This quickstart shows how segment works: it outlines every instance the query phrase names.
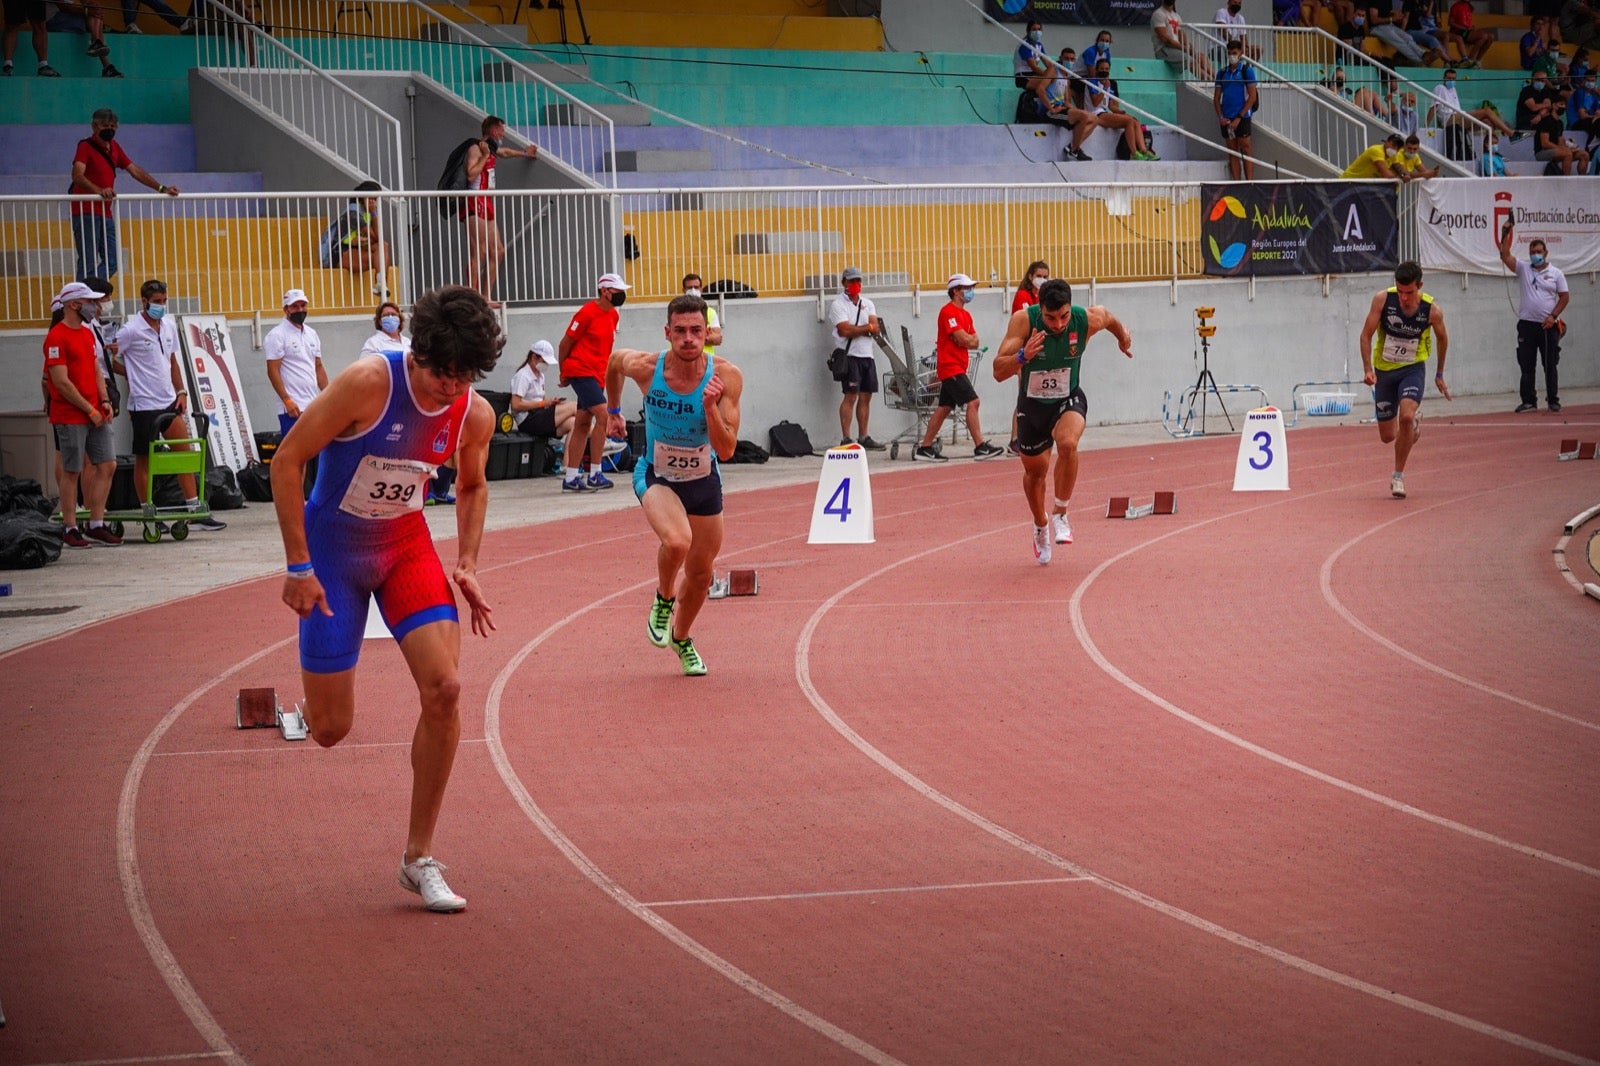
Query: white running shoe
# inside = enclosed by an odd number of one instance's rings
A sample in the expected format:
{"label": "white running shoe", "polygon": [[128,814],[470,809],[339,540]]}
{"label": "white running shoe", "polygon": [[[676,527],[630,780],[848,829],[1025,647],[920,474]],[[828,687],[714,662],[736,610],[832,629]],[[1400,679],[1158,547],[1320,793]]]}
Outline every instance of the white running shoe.
{"label": "white running shoe", "polygon": [[1051,525],[1034,527],[1033,534],[1033,549],[1036,559],[1040,565],[1047,565],[1051,562],[1052,548]]}
{"label": "white running shoe", "polygon": [[402,887],[421,896],[427,909],[431,911],[450,913],[464,910],[467,904],[466,900],[452,892],[442,876],[445,867],[429,855],[411,863],[403,862],[399,872],[399,880]]}
{"label": "white running shoe", "polygon": [[1054,543],[1059,544],[1069,544],[1073,542],[1072,534],[1066,514],[1052,515],[1051,524],[1054,534]]}
{"label": "white running shoe", "polygon": [[1395,474],[1391,476],[1390,487],[1391,495],[1395,498],[1404,499],[1406,496],[1406,490],[1404,485],[1403,478],[1400,474]]}

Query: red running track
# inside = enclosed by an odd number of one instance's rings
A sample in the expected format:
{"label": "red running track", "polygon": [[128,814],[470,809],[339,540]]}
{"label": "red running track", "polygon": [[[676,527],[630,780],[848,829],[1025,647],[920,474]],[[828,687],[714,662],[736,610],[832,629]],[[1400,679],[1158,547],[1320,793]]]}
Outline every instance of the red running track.
{"label": "red running track", "polygon": [[[1291,436],[1292,493],[1232,493],[1233,438],[1086,453],[1071,544],[1048,569],[1035,565],[1014,462],[883,469],[875,480],[876,545],[806,546],[811,486],[731,495],[725,563],[762,571],[760,596],[709,603],[696,634],[712,675],[690,680],[643,636],[654,544],[633,510],[489,535],[483,557],[501,631],[464,654],[464,738],[438,839],[467,912],[430,916],[393,881],[403,837],[415,697],[392,643],[368,642],[355,732],[331,751],[231,728],[233,692],[248,685],[298,686],[292,620],[265,579],[101,624],[0,657],[14,698],[0,722],[0,922],[0,1062],[761,1062],[1238,1061],[1495,1063],[1600,1061],[1600,612],[1558,574],[1550,554],[1564,520],[1597,501],[1593,464],[1555,462],[1557,432],[1493,417],[1429,421],[1401,502],[1387,497],[1388,454],[1370,426],[1299,430]],[[1127,523],[1097,517],[1101,499],[1177,489],[1180,514]]]}

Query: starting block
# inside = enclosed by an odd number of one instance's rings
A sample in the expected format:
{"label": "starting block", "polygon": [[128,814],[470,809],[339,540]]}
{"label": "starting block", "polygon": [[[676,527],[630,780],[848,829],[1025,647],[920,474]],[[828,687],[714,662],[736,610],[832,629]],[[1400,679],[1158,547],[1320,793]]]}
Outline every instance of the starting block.
{"label": "starting block", "polygon": [[1151,504],[1130,505],[1129,497],[1111,497],[1108,503],[1107,518],[1138,519],[1152,514],[1163,515],[1171,515],[1176,513],[1176,492],[1155,492]]}
{"label": "starting block", "polygon": [[278,727],[285,740],[305,740],[308,735],[308,728],[301,709],[298,705],[286,712],[281,708],[273,688],[240,689],[236,699],[236,722],[238,729]]}
{"label": "starting block", "polygon": [[758,573],[755,569],[730,570],[725,576],[719,578],[714,576],[712,585],[708,593],[708,598],[725,598],[731,596],[753,596],[758,594],[759,586]]}
{"label": "starting block", "polygon": [[1557,457],[1559,461],[1582,460],[1592,460],[1597,458],[1597,441],[1581,442],[1575,439],[1565,439],[1561,441],[1559,452]]}

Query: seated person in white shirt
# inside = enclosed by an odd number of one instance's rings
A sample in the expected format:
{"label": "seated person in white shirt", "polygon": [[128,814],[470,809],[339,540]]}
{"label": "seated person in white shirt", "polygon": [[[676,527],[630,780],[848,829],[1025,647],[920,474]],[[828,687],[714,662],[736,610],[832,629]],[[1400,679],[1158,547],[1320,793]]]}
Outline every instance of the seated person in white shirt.
{"label": "seated person in white shirt", "polygon": [[555,350],[548,341],[540,339],[534,342],[512,380],[511,388],[510,411],[516,419],[519,431],[534,438],[564,438],[570,432],[576,411],[576,401],[545,397],[544,367],[557,365]]}
{"label": "seated person in white shirt", "polygon": [[410,337],[404,333],[404,317],[398,305],[386,300],[378,306],[374,315],[375,332],[363,343],[360,354],[364,356],[382,354],[389,351],[409,352],[411,347]]}
{"label": "seated person in white shirt", "polygon": [[1432,91],[1438,102],[1430,106],[1427,118],[1429,125],[1442,129],[1453,121],[1459,123],[1459,116],[1464,114],[1485,123],[1504,136],[1512,137],[1514,130],[1493,108],[1462,109],[1456,84],[1457,72],[1454,68],[1448,68],[1444,71],[1441,83]]}

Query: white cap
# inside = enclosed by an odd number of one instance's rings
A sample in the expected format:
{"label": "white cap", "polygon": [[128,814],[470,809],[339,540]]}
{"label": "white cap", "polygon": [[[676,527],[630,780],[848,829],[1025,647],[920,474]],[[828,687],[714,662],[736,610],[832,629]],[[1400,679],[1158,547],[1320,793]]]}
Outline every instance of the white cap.
{"label": "white cap", "polygon": [[80,300],[92,300],[99,301],[103,297],[87,285],[77,280],[66,284],[55,297],[52,306],[52,312],[60,309],[67,303]]}
{"label": "white cap", "polygon": [[285,308],[296,302],[305,302],[309,303],[307,296],[303,290],[296,288],[291,288],[284,293],[282,304]]}
{"label": "white cap", "polygon": [[951,275],[947,281],[947,291],[951,289],[960,288],[975,287],[975,281],[963,273],[958,272]]}
{"label": "white cap", "polygon": [[632,287],[623,281],[619,275],[614,273],[607,273],[600,276],[597,283],[597,288],[610,288],[620,290],[626,290]]}
{"label": "white cap", "polygon": [[552,345],[546,340],[542,339],[535,341],[530,347],[529,352],[538,356],[541,362],[547,365],[555,365],[558,360]]}

